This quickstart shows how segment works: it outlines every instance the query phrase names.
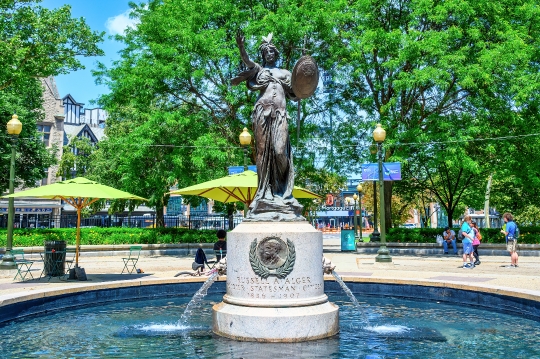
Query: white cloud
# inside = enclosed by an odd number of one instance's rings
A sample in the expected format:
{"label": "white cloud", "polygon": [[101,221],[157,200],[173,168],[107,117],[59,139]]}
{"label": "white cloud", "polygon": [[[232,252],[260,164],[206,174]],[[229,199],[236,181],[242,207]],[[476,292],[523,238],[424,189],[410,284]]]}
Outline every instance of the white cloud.
{"label": "white cloud", "polygon": [[137,19],[130,19],[129,15],[131,11],[130,9],[123,13],[113,17],[108,18],[105,24],[108,31],[111,35],[124,34],[124,31],[128,28],[135,28],[140,21]]}

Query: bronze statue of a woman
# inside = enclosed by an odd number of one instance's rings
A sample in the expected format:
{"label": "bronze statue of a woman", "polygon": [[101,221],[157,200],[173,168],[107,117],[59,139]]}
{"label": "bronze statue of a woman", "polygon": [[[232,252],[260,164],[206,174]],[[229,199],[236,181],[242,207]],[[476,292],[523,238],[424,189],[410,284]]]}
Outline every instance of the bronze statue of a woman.
{"label": "bronze statue of a woman", "polygon": [[259,91],[259,95],[252,112],[253,129],[256,143],[256,160],[258,175],[258,189],[246,218],[247,221],[295,221],[306,220],[301,216],[302,206],[292,195],[294,183],[294,174],[291,148],[288,130],[286,103],[286,97],[294,101],[299,100],[293,92],[291,82],[291,73],[276,66],[279,52],[272,42],[272,33],[265,37],[259,48],[262,59],[262,66],[250,60],[246,52],[244,44],[245,40],[240,32],[236,37],[241,59],[248,69],[230,81],[233,85],[237,85],[244,81],[249,89],[253,91]]}

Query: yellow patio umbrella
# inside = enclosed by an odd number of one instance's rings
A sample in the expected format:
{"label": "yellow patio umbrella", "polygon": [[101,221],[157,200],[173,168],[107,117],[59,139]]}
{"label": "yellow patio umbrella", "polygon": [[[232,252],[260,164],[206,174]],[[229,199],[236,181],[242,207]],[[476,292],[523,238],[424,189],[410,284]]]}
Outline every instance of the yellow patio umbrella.
{"label": "yellow patio umbrella", "polygon": [[3,198],[30,197],[53,199],[59,199],[63,200],[74,207],[77,211],[76,249],[76,267],[78,267],[78,263],[80,240],[80,233],[81,211],[84,208],[101,199],[131,199],[135,200],[148,201],[147,199],[107,186],[98,183],[82,177],[71,179],[40,187],[19,192],[9,195],[3,196]]}
{"label": "yellow patio umbrella", "polygon": [[[248,170],[241,173],[227,176],[188,187],[176,190],[170,192],[170,194],[187,195],[196,195],[226,203],[239,201],[249,206],[253,200],[258,187],[258,175],[253,171]],[[292,194],[295,198],[321,198],[323,197],[302,187],[294,186]]]}

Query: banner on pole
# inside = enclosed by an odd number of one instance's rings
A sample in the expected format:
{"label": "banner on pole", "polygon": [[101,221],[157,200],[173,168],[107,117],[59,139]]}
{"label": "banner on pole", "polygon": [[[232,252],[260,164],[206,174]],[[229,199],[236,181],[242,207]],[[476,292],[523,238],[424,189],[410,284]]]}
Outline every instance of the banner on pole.
{"label": "banner on pole", "polygon": [[[401,162],[393,162],[391,163],[383,163],[383,181],[392,181],[401,180]],[[378,163],[370,163],[368,164],[362,164],[362,181],[378,181],[379,177],[378,170]]]}

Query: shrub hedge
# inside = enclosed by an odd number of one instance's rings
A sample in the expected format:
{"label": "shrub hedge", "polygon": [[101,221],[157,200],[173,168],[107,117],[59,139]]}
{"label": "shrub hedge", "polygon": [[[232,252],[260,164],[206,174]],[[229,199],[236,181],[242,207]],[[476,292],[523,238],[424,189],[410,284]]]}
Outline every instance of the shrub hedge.
{"label": "shrub hedge", "polygon": [[[442,235],[444,229],[440,228],[420,228],[416,229],[396,228],[391,228],[388,233],[386,239],[387,242],[405,242],[428,243],[436,243],[436,235]],[[540,244],[540,227],[519,227],[520,232],[519,243],[528,244]],[[480,232],[482,236],[482,243],[505,243],[505,236],[500,232],[500,228],[481,228]],[[453,228],[457,237],[458,228]]]}
{"label": "shrub hedge", "polygon": [[[215,230],[195,230],[184,228],[128,228],[120,227],[102,228],[81,228],[81,244],[86,245],[151,244],[196,243],[214,243],[217,239]],[[76,228],[61,228],[59,229],[14,229],[13,247],[42,246],[45,241],[58,240],[66,241],[68,245],[75,245],[76,235]],[[443,228],[419,228],[415,229],[397,228],[391,228],[386,238],[387,242],[397,242],[436,243],[436,235],[442,235]],[[540,244],[540,227],[520,227],[520,234],[519,243],[532,244]],[[491,229],[481,228],[482,243],[505,243],[504,236],[500,233],[500,229]],[[0,247],[6,247],[6,230],[0,230]]]}
{"label": "shrub hedge", "polygon": [[[195,243],[214,243],[217,239],[215,230],[192,230],[185,228],[130,228],[118,227],[102,228],[97,227],[93,228],[81,228],[81,244],[86,245],[152,244]],[[14,229],[13,247],[42,246],[45,241],[57,240],[66,241],[68,245],[75,245],[76,237],[76,229],[72,228],[60,228],[56,229]],[[0,230],[0,247],[6,247],[7,230]]]}

